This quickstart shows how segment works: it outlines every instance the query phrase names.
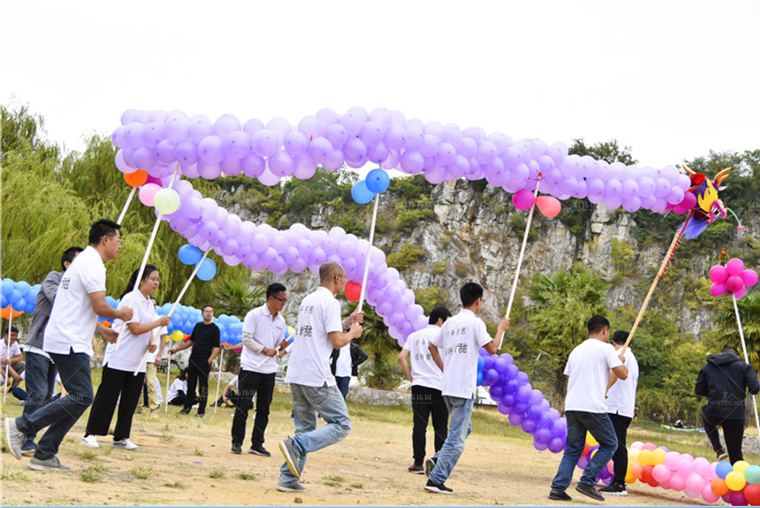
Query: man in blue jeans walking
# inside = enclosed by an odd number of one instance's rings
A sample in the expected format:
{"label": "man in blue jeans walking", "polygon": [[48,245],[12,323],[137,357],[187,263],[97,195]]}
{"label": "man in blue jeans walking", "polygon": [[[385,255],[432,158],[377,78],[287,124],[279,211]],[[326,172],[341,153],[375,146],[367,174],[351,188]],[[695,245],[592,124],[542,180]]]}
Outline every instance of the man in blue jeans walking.
{"label": "man in blue jeans walking", "polygon": [[69,394],[40,408],[31,415],[5,419],[5,435],[8,448],[17,459],[21,459],[21,448],[28,438],[49,425],[28,465],[30,469],[44,471],[70,470],[68,466],[62,465],[57,456],[59,447],[65,436],[93,401],[93,390],[90,369],[91,343],[96,328],[108,342],[115,342],[119,334],[98,324],[98,316],[128,320],[132,318],[133,312],[130,307],[124,307],[120,310],[113,309],[105,300],[106,269],[103,261],[117,258],[121,242],[120,225],[110,220],[102,219],[90,225],[89,246],[77,256],[63,275],[44,334],[44,351],[49,354],[59,372],[63,384]]}
{"label": "man in blue jeans walking", "polygon": [[[299,308],[296,332],[285,381],[290,384],[296,436],[279,442],[279,448],[286,461],[281,467],[277,490],[285,492],[299,492],[305,489],[298,481],[305,465],[307,454],[339,442],[350,434],[351,424],[344,399],[331,372],[329,361],[333,348],[341,348],[360,336],[363,330],[360,324],[363,319],[363,313],[355,312],[341,324],[341,307],[335,296],[342,291],[346,283],[345,271],[338,263],[326,262],[321,265],[319,272],[321,284],[317,290],[304,298]],[[317,428],[317,414],[325,419],[327,425]],[[342,331],[350,326],[348,333]]]}
{"label": "man in blue jeans walking", "polygon": [[608,343],[610,332],[610,323],[604,316],[596,315],[589,319],[587,323],[589,338],[574,348],[568,359],[564,373],[569,377],[565,405],[565,413],[568,431],[565,450],[556,475],[552,483],[549,499],[571,502],[572,498],[565,492],[571,483],[573,472],[584,449],[587,431],[598,441],[600,446],[586,468],[576,488],[577,491],[596,500],[603,501],[604,497],[595,489],[597,476],[613,455],[617,447],[617,438],[607,411],[606,394],[610,371],[618,378],[625,380],[628,375],[628,370],[612,345]]}
{"label": "man in blue jeans walking", "polygon": [[443,484],[449,477],[464,450],[465,441],[471,432],[471,418],[476,389],[477,367],[480,347],[484,347],[489,354],[496,354],[500,347],[504,333],[509,327],[509,320],[506,316],[500,321],[495,337],[491,338],[488,334],[485,323],[477,316],[483,308],[483,289],[478,283],[468,282],[461,287],[460,294],[463,308],[458,315],[448,319],[442,326],[438,335],[431,339],[428,347],[435,362],[443,372],[443,387],[442,394],[450,415],[449,432],[441,449],[431,458],[426,461],[425,468],[428,479],[425,489],[434,493],[452,494],[453,490]]}

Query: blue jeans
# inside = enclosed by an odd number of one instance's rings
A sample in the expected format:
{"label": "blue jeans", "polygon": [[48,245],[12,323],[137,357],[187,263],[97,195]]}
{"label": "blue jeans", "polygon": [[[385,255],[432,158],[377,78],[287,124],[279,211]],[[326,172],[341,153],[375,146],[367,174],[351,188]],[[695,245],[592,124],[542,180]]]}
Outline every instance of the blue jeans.
{"label": "blue jeans", "polygon": [[[303,471],[308,453],[316,451],[341,441],[351,432],[351,424],[345,402],[337,386],[328,386],[314,387],[296,384],[290,384],[294,413],[295,435],[292,439],[293,444],[299,456],[299,464],[301,471]],[[296,483],[298,479],[290,471],[286,461],[280,469],[281,473],[278,483],[284,485]],[[317,428],[317,415],[325,419],[327,425]]]}
{"label": "blue jeans", "polygon": [[435,455],[437,462],[429,477],[431,481],[440,484],[446,481],[455,467],[465,448],[465,442],[472,430],[471,419],[473,409],[474,397],[467,399],[450,396],[443,396],[450,415],[448,434],[442,448]]}
{"label": "blue jeans", "polygon": [[[52,361],[42,355],[31,352],[26,353],[26,373],[25,377],[26,389],[28,395],[26,403],[23,410],[23,415],[27,418],[50,401],[55,389],[55,381],[57,370]],[[28,436],[32,439],[37,436]]]}
{"label": "blue jeans", "polygon": [[341,394],[345,400],[348,394],[351,377],[349,376],[341,377],[335,376],[336,383]]}
{"label": "blue jeans", "polygon": [[578,483],[591,486],[595,485],[597,476],[610,460],[617,448],[617,438],[612,424],[607,413],[593,413],[577,411],[566,411],[565,416],[567,420],[567,432],[566,449],[551,487],[552,490],[565,491],[571,482],[573,473],[585,447],[587,430],[598,442],[600,446],[586,468]]}
{"label": "blue jeans", "polygon": [[37,432],[49,426],[47,430],[38,443],[34,457],[40,460],[48,460],[57,454],[60,445],[66,435],[93,401],[93,391],[90,367],[90,356],[85,353],[76,353],[72,350],[70,354],[65,355],[49,353],[60,373],[63,384],[68,393],[65,397],[60,398],[33,412],[31,416],[23,415],[15,420],[19,430],[26,436],[35,436]]}

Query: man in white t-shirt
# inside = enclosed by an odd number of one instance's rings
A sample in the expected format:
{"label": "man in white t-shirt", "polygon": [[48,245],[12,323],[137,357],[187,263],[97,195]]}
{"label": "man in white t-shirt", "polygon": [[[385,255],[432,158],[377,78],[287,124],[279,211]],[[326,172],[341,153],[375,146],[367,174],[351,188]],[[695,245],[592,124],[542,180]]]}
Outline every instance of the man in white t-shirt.
{"label": "man in white t-shirt", "polygon": [[256,414],[251,437],[251,445],[247,453],[268,457],[272,455],[263,447],[275,382],[277,364],[276,359],[278,345],[283,347],[286,324],[281,312],[287,300],[286,286],[274,282],[267,287],[265,304],[248,312],[245,317],[242,332],[242,341],[241,366],[238,378],[238,390],[233,402],[235,409],[231,432],[232,440],[231,454],[242,454],[242,444],[245,438],[247,417],[252,405],[252,396],[256,395]]}
{"label": "man in white t-shirt", "polygon": [[442,393],[450,415],[449,433],[440,451],[426,461],[425,466],[428,481],[424,489],[435,493],[450,494],[454,492],[443,483],[448,479],[464,450],[465,441],[471,432],[471,418],[476,391],[477,369],[480,347],[484,348],[491,354],[495,354],[500,348],[504,333],[509,327],[509,320],[506,316],[500,321],[495,337],[491,338],[488,334],[485,323],[477,316],[483,308],[483,288],[477,283],[469,282],[464,284],[460,290],[460,296],[463,308],[459,314],[447,320],[443,325],[439,333],[430,341],[429,350],[435,362],[443,372],[443,386]]}
{"label": "man in white t-shirt", "polygon": [[[413,465],[408,468],[409,473],[424,474],[423,466],[426,453],[426,430],[431,414],[434,431],[434,449],[438,454],[446,439],[448,432],[448,410],[442,395],[443,383],[443,373],[435,362],[429,349],[429,343],[439,332],[445,321],[451,316],[451,312],[445,307],[440,306],[433,309],[430,314],[428,327],[410,334],[398,356],[398,360],[403,370],[411,382],[413,422]],[[410,356],[412,361],[410,366],[409,360]]]}
{"label": "man in white t-shirt", "polygon": [[611,370],[619,379],[625,380],[628,375],[628,370],[611,345],[607,343],[610,333],[610,323],[604,316],[596,315],[589,319],[587,323],[589,338],[574,348],[569,356],[564,373],[569,377],[565,402],[565,416],[567,420],[567,432],[566,447],[556,475],[552,483],[549,499],[565,501],[573,500],[565,491],[571,483],[573,472],[580,458],[585,446],[587,431],[598,441],[600,446],[586,468],[576,488],[578,492],[600,501],[605,499],[595,488],[597,475],[608,462],[617,448],[617,439],[611,422],[607,413],[606,392]]}
{"label": "man in white t-shirt", "polygon": [[7,380],[12,380],[11,388],[15,388],[20,382],[17,378],[21,376],[25,370],[25,364],[18,342],[18,329],[12,325],[10,332],[10,338],[7,328],[3,332],[3,338],[0,344],[0,364],[2,367],[2,375],[5,380],[5,373],[8,372]]}
{"label": "man in white t-shirt", "polygon": [[[334,298],[345,288],[346,278],[344,269],[336,262],[326,262],[319,267],[320,287],[302,300],[299,310],[295,337],[285,381],[290,384],[294,413],[295,437],[279,442],[279,449],[287,461],[282,465],[277,487],[278,491],[293,492],[303,491],[304,487],[298,482],[308,454],[341,441],[350,433],[351,424],[346,405],[330,369],[329,358],[333,349],[342,347],[361,335],[363,313],[355,312],[342,322],[340,303]],[[317,429],[317,415],[323,417],[327,424]],[[344,333],[346,326],[350,331]]]}
{"label": "man in white t-shirt", "polygon": [[63,275],[44,334],[44,351],[48,353],[55,364],[68,394],[42,407],[31,415],[5,419],[5,432],[8,448],[17,459],[21,459],[21,447],[28,436],[33,436],[41,429],[49,427],[38,443],[34,455],[28,464],[29,469],[46,471],[69,470],[67,466],[62,465],[56,455],[65,435],[93,402],[93,389],[90,371],[90,357],[93,353],[91,343],[96,330],[109,342],[115,342],[119,333],[98,323],[98,316],[108,319],[131,320],[133,313],[132,308],[113,309],[105,300],[106,269],[103,261],[117,258],[121,242],[120,225],[110,220],[102,219],[90,225],[89,246],[77,256]]}
{"label": "man in white t-shirt", "polygon": [[[637,386],[639,375],[639,367],[636,359],[631,349],[627,347],[624,356],[626,366],[628,370],[628,377],[624,380],[617,380],[607,393],[607,411],[616,435],[618,446],[612,458],[614,466],[614,476],[611,484],[598,490],[600,493],[623,496],[627,495],[625,479],[627,472],[628,462],[627,445],[626,441],[628,428],[634,416]],[[629,333],[624,331],[616,331],[612,337],[612,344],[618,353],[628,340]]]}

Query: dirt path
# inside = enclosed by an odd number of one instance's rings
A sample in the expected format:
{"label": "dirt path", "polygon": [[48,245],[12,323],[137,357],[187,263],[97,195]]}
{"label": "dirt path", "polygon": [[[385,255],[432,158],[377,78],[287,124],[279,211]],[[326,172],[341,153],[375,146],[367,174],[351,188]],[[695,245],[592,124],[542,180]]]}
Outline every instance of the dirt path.
{"label": "dirt path", "polygon": [[[26,458],[19,462],[2,447],[3,505],[292,505],[528,505],[568,504],[549,501],[547,497],[550,483],[562,456],[535,451],[528,436],[517,439],[474,434],[468,439],[465,452],[447,484],[456,491],[451,497],[424,492],[425,476],[407,474],[406,469],[411,463],[411,414],[408,425],[375,422],[359,417],[352,417],[353,431],[346,440],[325,450],[310,455],[302,481],[307,490],[301,494],[282,493],[275,490],[282,458],[275,444],[293,432],[289,411],[276,411],[271,414],[266,445],[273,457],[265,458],[249,454],[231,455],[229,437],[232,410],[222,409],[203,420],[190,416],[178,416],[173,407],[168,414],[153,420],[145,414],[135,416],[132,438],[141,447],[133,452],[111,449],[110,438],[100,438],[101,448],[94,450],[78,445],[87,419],[82,419],[68,435],[58,455],[73,470],[67,473],[40,473],[26,469]],[[628,498],[607,498],[606,505],[678,505],[695,503],[683,494],[638,484],[630,487]],[[575,505],[595,503],[570,488]],[[20,413],[20,407],[7,405],[3,412],[12,417]],[[427,447],[432,450],[432,438],[429,430]]]}

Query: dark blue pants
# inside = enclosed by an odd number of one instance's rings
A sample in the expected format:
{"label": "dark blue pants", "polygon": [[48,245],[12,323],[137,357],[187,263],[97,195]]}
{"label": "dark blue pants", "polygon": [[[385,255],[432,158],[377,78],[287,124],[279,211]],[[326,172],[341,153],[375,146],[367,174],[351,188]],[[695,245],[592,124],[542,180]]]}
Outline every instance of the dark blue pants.
{"label": "dark blue pants", "polygon": [[574,470],[581,456],[585,446],[587,430],[601,445],[586,468],[579,482],[581,484],[591,486],[595,485],[597,476],[610,460],[617,448],[617,438],[613,426],[607,413],[593,413],[577,411],[566,411],[565,416],[567,420],[567,432],[566,449],[555,477],[551,485],[552,490],[565,491],[570,484]]}
{"label": "dark blue pants", "polygon": [[[26,355],[26,370],[25,379],[27,396],[26,403],[23,410],[23,415],[28,418],[39,409],[51,401],[51,399],[55,392],[55,381],[57,370],[52,361],[37,353],[28,352]],[[37,436],[28,436],[33,439]]]}
{"label": "dark blue pants", "polygon": [[93,390],[90,366],[90,356],[86,353],[74,353],[72,349],[70,354],[65,355],[49,353],[60,373],[62,382],[68,393],[65,397],[60,398],[38,409],[30,416],[23,415],[16,420],[17,427],[25,436],[33,436],[45,427],[49,427],[38,443],[34,457],[40,460],[48,460],[55,456],[58,452],[59,447],[66,435],[93,401]]}
{"label": "dark blue pants", "polygon": [[336,383],[345,401],[349,388],[351,377],[349,376],[341,377],[335,376]]}

